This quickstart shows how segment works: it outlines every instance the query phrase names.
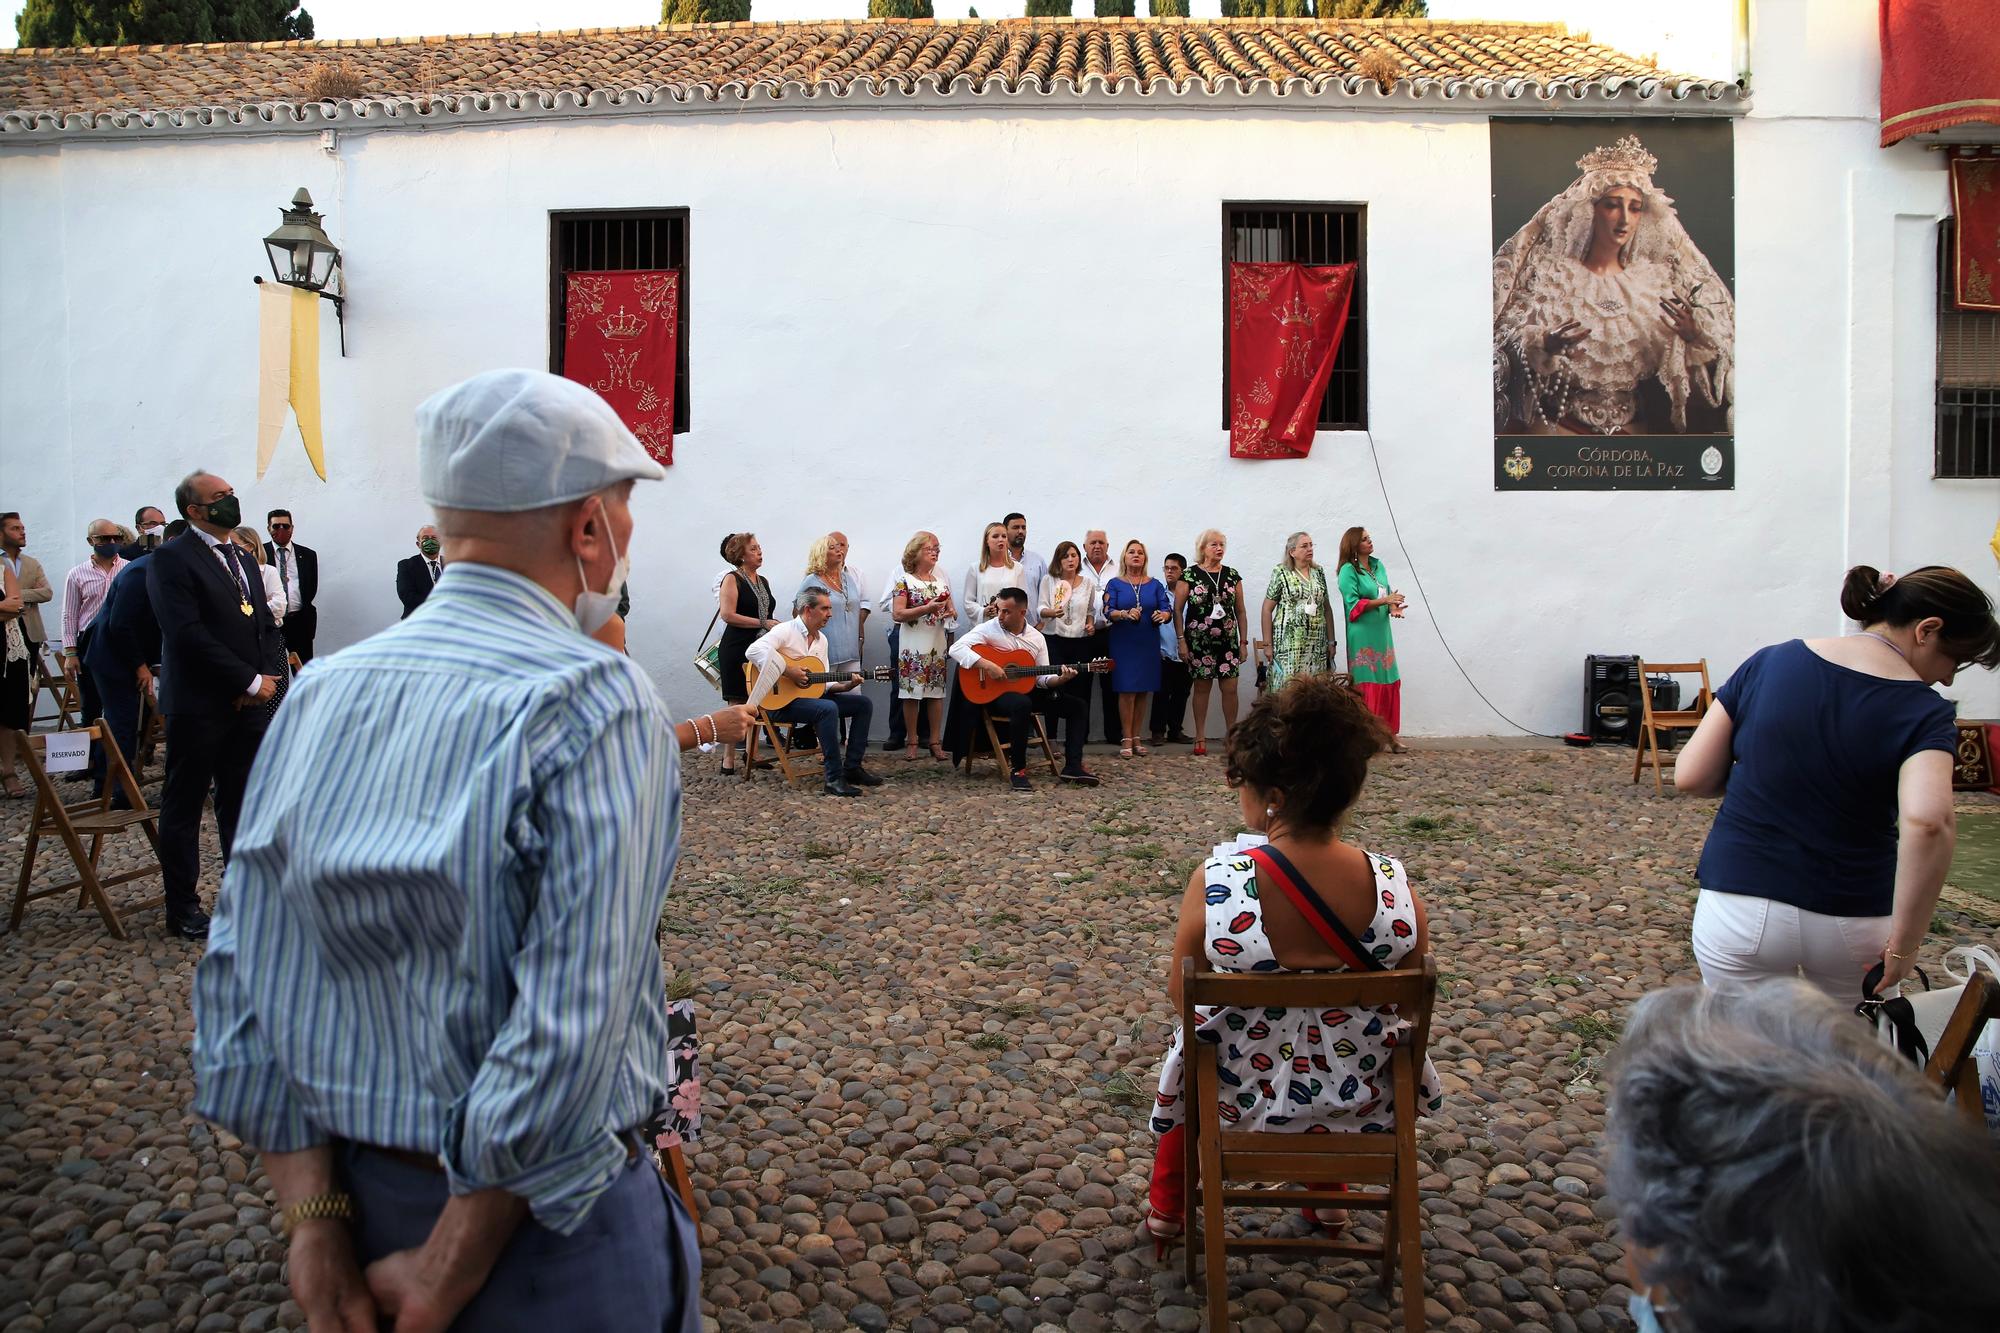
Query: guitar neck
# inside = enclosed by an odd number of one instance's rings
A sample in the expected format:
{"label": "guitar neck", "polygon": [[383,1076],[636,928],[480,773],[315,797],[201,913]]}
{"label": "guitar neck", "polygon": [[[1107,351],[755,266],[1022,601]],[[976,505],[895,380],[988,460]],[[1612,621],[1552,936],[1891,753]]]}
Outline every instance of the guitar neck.
{"label": "guitar neck", "polygon": [[1017,679],[1057,674],[1065,668],[1060,665],[1052,665],[1012,666],[1002,668],[1009,679]]}

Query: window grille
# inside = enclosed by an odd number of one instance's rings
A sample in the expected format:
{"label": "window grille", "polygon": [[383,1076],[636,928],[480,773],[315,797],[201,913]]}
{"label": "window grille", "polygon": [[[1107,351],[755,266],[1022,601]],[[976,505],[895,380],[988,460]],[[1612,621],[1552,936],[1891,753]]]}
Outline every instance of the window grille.
{"label": "window grille", "polygon": [[687,208],[614,211],[571,211],[551,212],[551,277],[549,366],[553,373],[562,374],[563,366],[567,275],[579,272],[676,269],[681,274],[676,349],[674,428],[678,434],[690,430],[689,333],[688,212]]}
{"label": "window grille", "polygon": [[1229,333],[1227,272],[1230,262],[1280,263],[1295,262],[1310,265],[1356,264],[1356,279],[1342,340],[1318,414],[1317,428],[1323,430],[1367,428],[1365,318],[1367,268],[1364,255],[1365,206],[1345,204],[1240,203],[1225,205],[1222,243],[1224,278],[1222,407],[1221,425],[1228,430],[1231,416],[1228,388]]}
{"label": "window grille", "polygon": [[1938,253],[1936,410],[1934,477],[1941,479],[2000,479],[2000,312],[1961,309],[1956,306],[1953,281],[1954,221],[1946,220],[1940,228]]}

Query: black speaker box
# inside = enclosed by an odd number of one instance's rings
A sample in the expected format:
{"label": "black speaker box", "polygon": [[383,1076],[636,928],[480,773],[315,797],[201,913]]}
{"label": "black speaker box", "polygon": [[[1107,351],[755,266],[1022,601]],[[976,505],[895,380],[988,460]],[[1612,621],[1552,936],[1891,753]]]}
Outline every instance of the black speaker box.
{"label": "black speaker box", "polygon": [[1635,744],[1643,711],[1639,690],[1638,657],[1628,655],[1594,655],[1586,656],[1582,731],[1598,743]]}

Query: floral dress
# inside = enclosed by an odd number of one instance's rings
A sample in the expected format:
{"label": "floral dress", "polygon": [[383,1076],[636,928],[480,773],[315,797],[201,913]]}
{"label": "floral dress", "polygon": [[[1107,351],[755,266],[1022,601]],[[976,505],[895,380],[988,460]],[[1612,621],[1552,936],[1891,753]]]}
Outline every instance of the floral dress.
{"label": "floral dress", "polygon": [[1238,631],[1235,590],[1241,575],[1227,564],[1214,574],[1197,565],[1186,568],[1181,578],[1189,590],[1184,610],[1184,635],[1187,645],[1186,664],[1194,680],[1236,678],[1243,662],[1243,647]]}
{"label": "floral dress", "polygon": [[[1219,1070],[1225,1094],[1217,1109],[1220,1123],[1244,1131],[1326,1132],[1340,1130],[1383,1131],[1391,1128],[1392,1082],[1380,1077],[1391,1051],[1408,1031],[1407,1020],[1371,1010],[1272,1008],[1250,1011],[1228,1007],[1198,1008],[1197,1039],[1223,1047]],[[1255,862],[1244,852],[1264,839],[1252,835],[1218,847],[1205,865],[1206,891],[1205,951],[1212,969],[1225,972],[1283,972],[1264,932]],[[1408,957],[1416,942],[1415,904],[1402,864],[1391,857],[1367,853],[1374,870],[1377,911],[1357,940],[1388,968]],[[1150,1127],[1162,1135],[1185,1122],[1183,1033],[1177,1032],[1161,1071]],[[1420,1112],[1434,1113],[1441,1108],[1441,1082],[1427,1058],[1417,1076]]]}
{"label": "floral dress", "polygon": [[[927,614],[900,626],[897,668],[897,697],[914,699],[947,697],[948,689],[945,624],[940,616]],[[891,591],[905,593],[909,606],[916,607],[942,600],[948,591],[948,582],[936,577],[922,579],[907,571],[899,576]]]}
{"label": "floral dress", "polygon": [[1324,673],[1330,669],[1330,628],[1332,620],[1327,582],[1323,569],[1314,564],[1307,577],[1286,564],[1274,569],[1265,597],[1272,602],[1272,663],[1268,678],[1268,689],[1275,692],[1294,676]]}

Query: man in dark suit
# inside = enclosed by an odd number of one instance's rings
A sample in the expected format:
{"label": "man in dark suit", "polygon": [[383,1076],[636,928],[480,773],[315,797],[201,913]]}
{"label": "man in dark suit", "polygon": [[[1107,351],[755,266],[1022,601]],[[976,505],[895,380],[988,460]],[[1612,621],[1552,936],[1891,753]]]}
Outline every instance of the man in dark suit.
{"label": "man in dark suit", "polygon": [[205,939],[209,922],[198,896],[200,818],[212,782],[221,851],[227,861],[247,781],[267,721],[260,705],[277,693],[272,665],[282,657],[282,644],[254,562],[230,541],[230,532],[241,522],[240,507],[230,484],[214,474],[195,472],[176,488],[175,503],[191,529],[147,558],[145,571],[150,604],[162,634],[161,708],[166,720],[167,760],[159,817],[159,838],[169,932],[186,939]]}
{"label": "man in dark suit", "polygon": [[418,530],[416,542],[419,554],[398,562],[396,577],[398,595],[403,607],[402,618],[406,618],[424,603],[441,574],[439,534],[434,526],[426,525]]}
{"label": "man in dark suit", "polygon": [[312,661],[316,622],[315,601],[319,575],[316,550],[293,543],[294,523],[290,510],[274,509],[266,515],[270,539],[264,547],[267,562],[278,571],[286,599],[286,611],[281,631],[286,650],[297,655],[301,664]]}
{"label": "man in dark suit", "polygon": [[[137,756],[142,695],[154,694],[153,667],[160,663],[161,631],[152,609],[145,566],[158,547],[146,546],[115,578],[93,626],[93,631],[83,662],[96,684],[104,721],[136,779],[140,775]],[[176,538],[189,527],[184,519],[165,526],[165,540]],[[115,804],[124,807],[123,791],[114,793]]]}

